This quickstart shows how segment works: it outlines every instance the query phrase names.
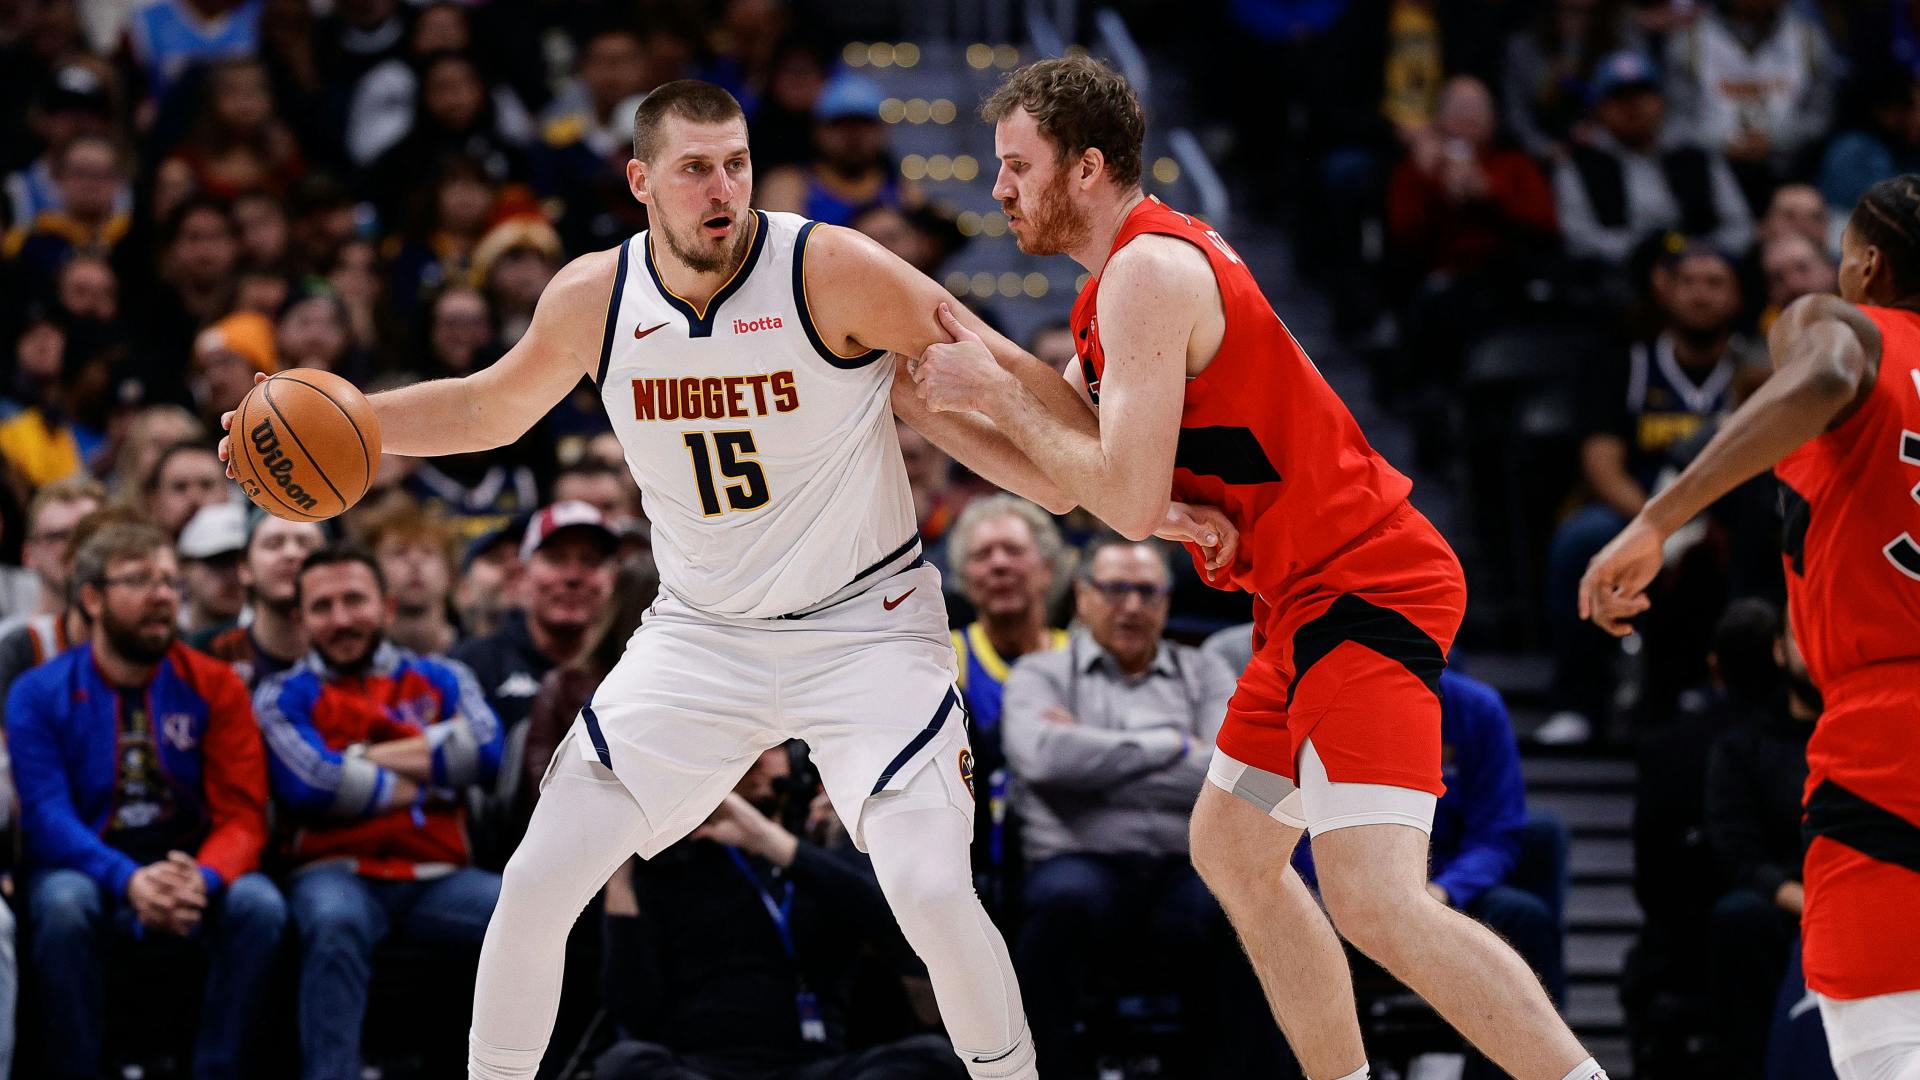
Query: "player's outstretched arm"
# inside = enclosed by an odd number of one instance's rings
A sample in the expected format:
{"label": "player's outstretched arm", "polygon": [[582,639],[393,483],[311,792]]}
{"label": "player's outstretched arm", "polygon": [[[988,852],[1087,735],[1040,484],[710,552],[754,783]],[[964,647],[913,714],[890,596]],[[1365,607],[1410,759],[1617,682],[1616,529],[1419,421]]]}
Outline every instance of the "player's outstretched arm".
{"label": "player's outstretched arm", "polygon": [[1644,591],[1661,569],[1664,539],[1740,484],[1777,464],[1792,451],[1849,418],[1876,379],[1881,352],[1880,329],[1856,307],[1830,295],[1810,295],[1787,307],[1768,334],[1775,372],[1726,423],[1674,483],[1647,503],[1626,529],[1593,559],[1580,585],[1580,615],[1619,637],[1631,631],[1626,621],[1648,608]]}
{"label": "player's outstretched arm", "polygon": [[1182,240],[1146,235],[1126,245],[1102,271],[1100,318],[1105,364],[1101,377],[1099,422],[1092,432],[1061,421],[1060,410],[983,361],[975,343],[967,340],[930,346],[916,372],[922,399],[935,411],[969,410],[982,413],[1074,500],[1132,539],[1143,539],[1161,530],[1167,514],[1191,338],[1202,317],[1220,306],[1219,290],[1205,256]]}
{"label": "player's outstretched arm", "polygon": [[[935,308],[952,300],[946,290],[876,242],[853,230],[823,225],[810,234],[804,268],[809,307],[822,338],[838,351],[850,354],[869,349],[885,349],[907,358],[918,358],[931,344],[954,340],[938,318]],[[911,380],[896,371],[892,402],[899,417],[982,477],[1060,514],[1077,504],[984,417],[929,409],[916,395]],[[1062,414],[1062,423],[1091,434],[1098,424],[1087,406],[1057,373],[993,330],[956,302],[950,304],[958,323],[980,337],[997,365]]]}
{"label": "player's outstretched arm", "polygon": [[1065,514],[1077,505],[1021,451],[985,418],[976,414],[932,411],[919,397],[908,367],[914,360],[910,356],[896,366],[891,401],[896,415],[948,454],[991,483],[1037,503],[1053,514]]}
{"label": "player's outstretched arm", "polygon": [[386,453],[424,457],[486,450],[513,443],[577,385],[582,376],[595,377],[617,259],[615,250],[589,254],[573,260],[554,277],[540,298],[531,325],[521,340],[496,363],[464,377],[433,380],[371,396]]}

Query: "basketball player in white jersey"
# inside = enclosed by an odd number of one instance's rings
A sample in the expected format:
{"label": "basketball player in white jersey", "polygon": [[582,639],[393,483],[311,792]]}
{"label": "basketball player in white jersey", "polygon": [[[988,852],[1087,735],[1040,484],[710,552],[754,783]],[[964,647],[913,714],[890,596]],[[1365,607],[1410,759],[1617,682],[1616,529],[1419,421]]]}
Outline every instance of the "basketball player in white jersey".
{"label": "basketball player in white jersey", "polygon": [[[808,742],[834,807],[867,852],[904,934],[927,965],[947,1030],[972,1077],[1037,1077],[1034,1053],[1005,945],[974,895],[967,856],[973,817],[970,760],[938,572],[924,562],[892,415],[899,413],[980,474],[1062,511],[1071,504],[982,418],[925,411],[890,353],[913,355],[949,338],[935,322],[944,290],[859,233],[749,208],[752,180],[746,126],[738,104],[721,88],[688,79],[655,89],[637,111],[630,189],[649,209],[650,229],[612,250],[576,258],[547,287],[526,336],[497,364],[464,378],[428,382],[371,397],[387,453],[432,457],[509,445],[586,377],[594,379],[644,498],[663,586],[660,598],[553,758],[531,826],[509,864],[481,956],[468,1061],[472,1080],[532,1077],[551,1034],[567,936],[580,910],[626,857],[659,853],[702,822],[763,750],[795,736]],[[960,316],[1026,382],[1096,423],[1060,377],[963,312]],[[1233,540],[1220,514],[1169,504],[1167,537]],[[798,1038],[816,1038],[821,1027],[802,994],[794,1018]]]}

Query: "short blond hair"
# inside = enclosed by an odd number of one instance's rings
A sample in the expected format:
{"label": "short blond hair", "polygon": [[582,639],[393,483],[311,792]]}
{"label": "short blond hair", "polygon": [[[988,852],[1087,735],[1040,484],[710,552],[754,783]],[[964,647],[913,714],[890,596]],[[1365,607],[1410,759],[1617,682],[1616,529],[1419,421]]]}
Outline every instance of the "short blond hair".
{"label": "short blond hair", "polygon": [[1070,568],[1064,564],[1065,545],[1057,525],[1046,511],[1031,501],[1009,493],[996,493],[970,501],[955,521],[948,535],[948,563],[960,587],[966,587],[966,567],[974,533],[983,524],[1011,517],[1020,519],[1029,526],[1039,555],[1053,572],[1055,586],[1070,576]]}
{"label": "short blond hair", "polygon": [[383,542],[390,540],[422,543],[440,552],[451,565],[455,563],[457,532],[455,525],[443,515],[420,506],[408,500],[377,508],[374,512],[356,517],[349,532],[359,542],[376,553]]}
{"label": "short blond hair", "polygon": [[99,481],[84,473],[77,473],[44,485],[35,492],[28,506],[27,517],[29,524],[40,516],[48,506],[83,501],[93,501],[97,506],[106,502],[106,489]]}

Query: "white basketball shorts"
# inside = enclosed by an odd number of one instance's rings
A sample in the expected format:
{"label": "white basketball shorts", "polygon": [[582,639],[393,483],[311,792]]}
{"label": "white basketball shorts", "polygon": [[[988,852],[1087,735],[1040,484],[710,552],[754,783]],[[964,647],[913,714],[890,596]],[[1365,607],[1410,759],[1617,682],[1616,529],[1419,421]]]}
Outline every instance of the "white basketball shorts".
{"label": "white basketball shorts", "polygon": [[[863,818],[871,805],[950,804],[972,822],[971,760],[939,572],[924,563],[901,572],[848,599],[802,618],[736,619],[697,611],[664,592],[565,739],[584,757],[598,760],[616,775],[638,803],[650,828],[639,854],[651,858],[702,823],[763,751],[796,737],[807,744],[833,806],[863,851]],[[905,792],[908,782],[930,768],[938,773]]]}

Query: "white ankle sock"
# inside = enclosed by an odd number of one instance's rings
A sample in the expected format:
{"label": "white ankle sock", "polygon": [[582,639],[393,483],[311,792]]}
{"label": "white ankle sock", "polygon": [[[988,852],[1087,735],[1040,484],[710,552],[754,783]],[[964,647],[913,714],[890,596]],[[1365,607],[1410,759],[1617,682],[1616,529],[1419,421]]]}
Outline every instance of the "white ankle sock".
{"label": "white ankle sock", "polygon": [[1363,1064],[1359,1069],[1344,1076],[1335,1080],[1369,1080],[1371,1075],[1369,1064]]}
{"label": "white ankle sock", "polygon": [[1609,1080],[1607,1074],[1598,1064],[1595,1058],[1589,1057],[1577,1065],[1566,1074],[1563,1080]]}

